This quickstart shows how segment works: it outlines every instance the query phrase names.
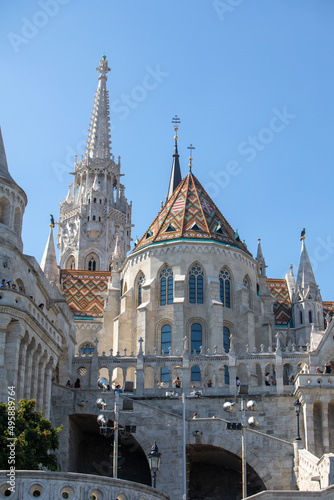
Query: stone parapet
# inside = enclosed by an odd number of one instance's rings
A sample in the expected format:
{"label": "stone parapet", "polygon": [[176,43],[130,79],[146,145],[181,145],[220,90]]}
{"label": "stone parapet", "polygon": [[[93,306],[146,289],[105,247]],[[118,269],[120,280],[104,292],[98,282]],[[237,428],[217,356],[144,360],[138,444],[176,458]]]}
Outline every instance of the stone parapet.
{"label": "stone parapet", "polygon": [[124,480],[86,474],[42,471],[15,471],[14,488],[15,492],[9,490],[10,485],[6,471],[0,471],[0,499],[26,500],[33,499],[37,497],[41,500],[61,500],[65,499],[72,500],[81,500],[85,499],[98,500],[113,500],[117,498],[124,500],[169,500],[168,496],[158,490],[145,485]]}

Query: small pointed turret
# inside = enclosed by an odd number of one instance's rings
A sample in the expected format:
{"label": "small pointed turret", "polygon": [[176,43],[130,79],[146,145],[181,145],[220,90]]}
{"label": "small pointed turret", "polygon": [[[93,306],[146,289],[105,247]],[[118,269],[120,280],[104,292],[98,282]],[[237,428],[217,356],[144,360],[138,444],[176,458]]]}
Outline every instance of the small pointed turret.
{"label": "small pointed turret", "polygon": [[46,277],[51,284],[58,282],[58,271],[53,234],[54,222],[52,214],[51,219],[49,235],[44,252],[41,262],[40,266]]}
{"label": "small pointed turret", "polygon": [[27,202],[27,198],[26,194],[21,187],[17,184],[9,173],[2,133],[0,127],[0,188],[2,195],[1,194],[0,211],[0,220],[1,230],[0,239],[4,240],[8,244],[13,245],[21,251],[23,250],[23,243],[21,238],[23,215]]}
{"label": "small pointed turret", "polygon": [[95,96],[89,132],[86,151],[86,156],[91,159],[110,159],[111,155],[110,126],[109,103],[109,94],[106,88],[107,74],[110,70],[106,56],[102,56],[99,67],[97,69],[100,74],[98,80],[98,87]]}
{"label": "small pointed turret", "polygon": [[11,176],[9,172],[8,167],[6,155],[4,145],[1,129],[0,127],[0,176],[8,181],[15,183],[13,182],[15,182]]}
{"label": "small pointed turret", "polygon": [[177,142],[178,138],[177,134],[178,128],[179,122],[180,124],[180,119],[176,116],[171,120],[174,125],[174,129],[175,133],[174,138],[175,143],[174,146],[173,162],[172,166],[169,186],[167,198],[168,199],[171,197],[176,188],[180,183],[182,179],[179,161],[178,146]]}
{"label": "small pointed turret", "polygon": [[260,273],[262,276],[266,276],[266,263],[262,252],[261,243],[261,239],[258,239],[258,246],[256,259],[259,264]]}
{"label": "small pointed turret", "polygon": [[305,230],[303,230],[302,237],[301,236],[302,244],[298,272],[297,277],[297,281],[296,283],[299,288],[305,292],[309,286],[313,297],[315,298],[318,289],[311,264],[306,247],[305,242]]}

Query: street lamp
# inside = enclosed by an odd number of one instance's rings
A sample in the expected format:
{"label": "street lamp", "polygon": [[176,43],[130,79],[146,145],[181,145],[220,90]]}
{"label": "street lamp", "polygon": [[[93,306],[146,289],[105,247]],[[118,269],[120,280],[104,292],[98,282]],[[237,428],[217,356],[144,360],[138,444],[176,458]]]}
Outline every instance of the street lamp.
{"label": "street lamp", "polygon": [[[113,477],[117,479],[118,461],[118,437],[119,401],[119,392],[115,390],[114,415],[114,423],[113,428],[114,434],[113,457]],[[102,414],[97,417],[97,421],[100,427],[100,433],[107,437],[111,437],[111,428],[107,426],[109,421],[109,417]],[[98,387],[104,391],[108,389],[109,383],[106,378],[102,378],[98,380]],[[107,404],[103,398],[99,398],[96,402],[97,407],[103,412],[107,412],[106,408]]]}
{"label": "street lamp", "polygon": [[149,464],[152,476],[152,484],[153,488],[156,488],[156,477],[158,470],[159,472],[161,454],[158,449],[158,447],[156,441],[155,441],[152,447],[150,452],[148,454]]}
{"label": "street lamp", "polygon": [[301,404],[298,398],[297,399],[295,403],[294,403],[296,415],[297,417],[297,436],[296,441],[300,441],[301,440],[300,433],[299,419],[300,415]]}
{"label": "street lamp", "polygon": [[[246,413],[245,415],[246,410],[252,411],[256,411],[257,405],[254,400],[249,400],[245,408],[245,393],[248,394],[248,387],[244,385],[242,394],[240,390],[241,400],[241,424],[228,424],[228,429],[235,429],[239,430],[241,427],[242,433],[242,499],[245,499],[247,496],[247,473],[246,450]],[[223,406],[224,411],[229,413],[235,410],[235,402],[225,402]],[[248,425],[253,429],[259,426],[259,422],[258,418],[252,416],[248,420]]]}

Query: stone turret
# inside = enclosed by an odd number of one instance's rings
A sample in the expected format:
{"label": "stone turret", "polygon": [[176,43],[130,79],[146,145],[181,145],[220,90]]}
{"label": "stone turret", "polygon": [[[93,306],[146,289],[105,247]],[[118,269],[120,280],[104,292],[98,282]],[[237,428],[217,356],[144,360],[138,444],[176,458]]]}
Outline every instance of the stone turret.
{"label": "stone turret", "polygon": [[110,130],[109,101],[108,92],[106,88],[107,74],[110,70],[106,56],[102,56],[99,67],[98,85],[94,101],[85,156],[79,162],[77,156],[73,173],[74,181],[70,184],[68,194],[60,206],[58,245],[60,252],[60,267],[64,269],[78,269],[94,271],[108,271],[111,267],[112,257],[116,243],[116,234],[118,234],[118,242],[120,251],[124,258],[130,249],[131,237],[131,217],[132,205],[128,203],[124,193],[125,188],[121,181],[121,162],[119,156],[117,164],[111,151]]}
{"label": "stone turret", "polygon": [[51,284],[57,284],[59,281],[59,275],[56,256],[53,235],[53,231],[54,225],[53,216],[51,216],[51,219],[49,235],[43,255],[40,266],[46,277]]}
{"label": "stone turret", "polygon": [[296,341],[298,345],[305,345],[310,342],[310,336],[312,328],[312,324],[319,329],[323,329],[323,306],[320,291],[315,279],[312,267],[305,244],[305,230],[303,230],[301,238],[302,244],[295,291],[292,295],[293,317],[294,325],[296,329]]}
{"label": "stone turret", "polygon": [[2,134],[0,128],[0,237],[8,245],[16,247],[21,253],[23,249],[23,244],[21,235],[22,229],[23,216],[27,202],[27,198],[26,194],[23,190],[13,179],[9,172],[8,167]]}

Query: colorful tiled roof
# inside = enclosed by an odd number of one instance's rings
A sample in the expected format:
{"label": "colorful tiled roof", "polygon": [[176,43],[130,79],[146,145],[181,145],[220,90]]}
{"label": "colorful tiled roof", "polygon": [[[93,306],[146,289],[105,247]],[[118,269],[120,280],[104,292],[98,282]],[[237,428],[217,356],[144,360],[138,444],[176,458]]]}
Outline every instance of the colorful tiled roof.
{"label": "colorful tiled roof", "polygon": [[88,271],[62,270],[61,273],[61,280],[64,296],[71,310],[75,316],[86,317],[102,317],[103,315],[104,302],[103,293],[107,291],[108,278],[110,278],[110,274],[106,272]]}
{"label": "colorful tiled roof", "polygon": [[[288,325],[291,320],[292,316],[292,311],[290,298],[287,285],[285,279],[267,279],[267,285],[269,286],[270,294],[275,300],[273,308],[274,308],[275,322],[276,325]],[[334,302],[324,301],[323,304],[324,318],[328,313],[334,318]]]}
{"label": "colorful tiled roof", "polygon": [[323,303],[324,311],[324,315],[330,314],[329,315],[332,317],[334,317],[334,303],[329,301],[324,301]]}
{"label": "colorful tiled roof", "polygon": [[145,234],[136,246],[134,252],[151,244],[180,239],[213,240],[239,248],[250,255],[246,247],[218,209],[195,176],[190,172],[181,182],[159,213]]}
{"label": "colorful tiled roof", "polygon": [[283,326],[283,325],[287,325],[291,322],[292,314],[291,304],[287,285],[285,279],[267,279],[267,284],[268,284],[271,296],[275,299],[274,306],[273,306],[275,318],[275,324]]}

